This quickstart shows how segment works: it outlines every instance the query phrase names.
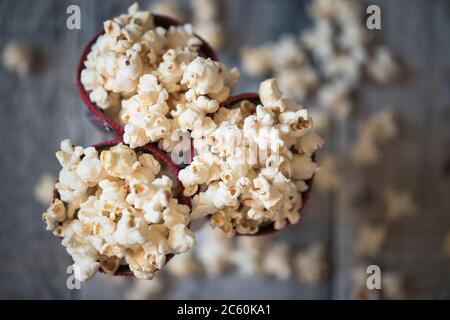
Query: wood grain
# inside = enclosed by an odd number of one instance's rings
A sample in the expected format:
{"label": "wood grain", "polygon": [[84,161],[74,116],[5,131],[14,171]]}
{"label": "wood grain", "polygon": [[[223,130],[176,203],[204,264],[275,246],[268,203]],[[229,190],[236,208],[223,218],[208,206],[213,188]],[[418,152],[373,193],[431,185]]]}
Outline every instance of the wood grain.
{"label": "wood grain", "polygon": [[[445,0],[424,1],[420,0],[376,0],[364,3],[378,4],[382,7],[383,31],[376,31],[407,65],[411,74],[407,81],[386,89],[366,85],[361,91],[359,103],[360,119],[387,105],[392,106],[401,124],[400,136],[383,149],[383,160],[370,170],[356,169],[348,161],[348,150],[358,124],[354,120],[333,123],[333,130],[327,136],[326,151],[338,155],[345,178],[345,185],[335,193],[325,196],[315,194],[305,211],[302,223],[275,237],[289,242],[293,248],[302,248],[316,241],[325,243],[329,252],[330,280],[317,288],[292,281],[279,281],[264,278],[246,279],[232,273],[216,279],[200,278],[177,280],[163,276],[167,288],[160,297],[167,298],[225,298],[306,299],[349,298],[349,270],[356,265],[379,264],[383,270],[401,271],[407,278],[408,298],[450,298],[449,261],[442,254],[442,242],[446,231],[450,229],[450,176],[444,174],[444,165],[450,161],[450,36],[450,2]],[[97,276],[79,290],[66,289],[66,269],[71,260],[56,239],[44,229],[40,216],[43,209],[33,198],[32,189],[43,172],[57,173],[58,165],[54,155],[60,140],[69,137],[81,145],[96,144],[107,137],[91,126],[85,116],[85,108],[75,89],[75,68],[84,44],[102,27],[101,21],[123,12],[131,1],[46,0],[42,1],[5,0],[0,2],[0,42],[2,47],[11,39],[32,43],[41,57],[39,72],[22,79],[0,68],[0,93],[3,98],[1,103],[0,132],[3,151],[0,160],[1,187],[0,192],[0,298],[74,299],[107,298],[123,298],[125,291],[131,284],[129,279],[111,281],[104,275]],[[276,39],[283,33],[298,33],[311,23],[305,10],[306,1],[288,0],[281,1],[259,0],[244,1],[225,0],[221,21],[228,36],[227,44],[220,54],[221,59],[230,66],[238,65],[239,48],[245,44],[257,44]],[[353,242],[358,227],[363,221],[384,222],[384,211],[380,192],[388,185],[413,191],[419,206],[418,216],[388,226],[388,241],[380,254],[372,260],[360,260],[353,255]],[[69,4],[78,4],[82,11],[82,29],[71,31],[65,27],[66,9]],[[236,92],[252,91],[257,88],[257,80],[244,76]],[[184,7],[188,6],[187,1],[182,1]]]}

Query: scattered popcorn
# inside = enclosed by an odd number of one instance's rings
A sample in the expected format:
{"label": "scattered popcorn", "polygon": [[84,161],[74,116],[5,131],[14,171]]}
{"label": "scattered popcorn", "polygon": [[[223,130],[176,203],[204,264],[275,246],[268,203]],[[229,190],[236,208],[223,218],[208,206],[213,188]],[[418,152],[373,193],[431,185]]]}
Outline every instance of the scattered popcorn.
{"label": "scattered popcorn", "polygon": [[391,220],[399,219],[403,217],[412,216],[417,212],[417,207],[412,195],[406,191],[401,191],[388,188],[384,194],[384,198],[386,207],[387,217]]}
{"label": "scattered popcorn", "polygon": [[253,47],[249,47],[245,46],[241,51],[241,61],[242,68],[247,75],[254,76],[260,76],[268,74],[272,67],[272,52],[270,46]]}
{"label": "scattered popcorn", "polygon": [[[265,249],[265,240],[261,237],[240,237],[236,239],[236,245],[231,254],[231,260],[233,264],[238,270],[240,274],[248,276],[255,276],[261,274],[263,269],[267,269],[267,271],[273,271],[271,267],[274,266],[268,262],[268,267],[263,267],[261,263],[261,259],[264,255]],[[286,266],[282,266],[283,271]],[[277,271],[272,272],[276,273]]]}
{"label": "scattered popcorn", "polygon": [[283,243],[278,243],[270,246],[266,250],[263,255],[261,268],[263,273],[274,277],[281,280],[285,280],[289,278],[291,274],[291,270],[289,262],[289,249],[287,245]]}
{"label": "scattered popcorn", "polygon": [[213,121],[207,115],[215,112],[221,102],[225,101],[239,81],[239,72],[236,68],[229,70],[221,63],[201,57],[199,51],[202,41],[194,35],[191,25],[172,26],[168,29],[156,26],[149,11],[140,11],[136,4],[129,8],[128,13],[104,22],[105,33],[100,36],[92,47],[85,61],[85,66],[80,75],[81,81],[91,100],[111,118],[124,126],[123,141],[132,148],[140,147],[148,143],[160,142],[168,148],[177,142],[170,141],[176,131],[186,132]]}
{"label": "scattered popcorn", "polygon": [[316,72],[313,68],[309,67],[303,67],[299,69],[285,69],[278,73],[276,77],[278,81],[280,86],[286,94],[287,98],[295,99],[299,101],[304,101],[311,91],[316,87],[319,82],[318,76]]}
{"label": "scattered popcorn", "polygon": [[219,18],[219,0],[191,0],[191,4],[193,16],[193,23],[195,31],[216,49],[220,49],[224,43],[225,37],[222,28],[218,22]]}
{"label": "scattered popcorn", "polygon": [[378,254],[382,246],[384,245],[386,237],[386,228],[383,226],[375,226],[367,224],[363,224],[360,228],[356,239],[354,243],[355,247],[355,253],[359,256],[368,257],[372,257]]}
{"label": "scattered popcorn", "polygon": [[389,49],[383,46],[381,46],[376,48],[372,58],[368,61],[367,70],[369,77],[376,82],[380,84],[389,84],[398,78],[400,72],[399,67],[397,63]]}
{"label": "scattered popcorn", "polygon": [[325,193],[336,189],[340,185],[342,181],[342,177],[338,170],[338,165],[337,161],[335,157],[331,155],[326,155],[321,161],[320,168],[317,172],[315,176],[314,184],[317,189],[321,192]]}
{"label": "scattered popcorn", "polygon": [[350,157],[353,163],[360,166],[369,166],[374,164],[379,160],[380,156],[379,145],[391,139],[397,135],[397,126],[392,112],[385,110],[371,116],[362,124],[360,130],[357,140],[352,147]]}
{"label": "scattered popcorn", "polygon": [[9,72],[14,73],[20,76],[24,76],[30,73],[32,70],[34,60],[33,53],[33,48],[27,44],[19,43],[13,40],[10,40],[3,49],[2,57],[2,61],[4,66]]}
{"label": "scattered popcorn", "polygon": [[196,249],[197,257],[207,275],[212,276],[216,276],[222,274],[225,270],[231,266],[230,258],[232,251],[232,244],[231,240],[224,236],[222,232],[212,229],[206,229],[205,237],[199,244]]}
{"label": "scattered popcorn", "polygon": [[194,235],[187,227],[190,221],[190,210],[188,206],[180,204],[172,195],[172,182],[170,178],[160,174],[161,165],[151,154],[134,150],[120,143],[116,145],[98,150],[92,147],[85,148],[73,145],[68,139],[61,142],[61,149],[56,155],[62,167],[56,187],[60,195],[42,216],[47,225],[47,230],[55,230],[55,234],[63,238],[62,243],[74,260],[74,276],[81,281],[85,281],[92,277],[100,267],[107,274],[114,274],[120,265],[127,265],[138,279],[151,279],[156,271],[164,266],[167,255],[184,253],[195,245]]}
{"label": "scattered popcorn", "polygon": [[[202,135],[194,136],[194,146],[198,153],[190,165],[180,171],[179,178],[185,188],[185,195],[189,196],[201,191],[193,197],[193,218],[197,219],[209,215],[211,226],[220,228],[230,237],[236,234],[256,234],[261,226],[272,225],[277,230],[282,229],[289,223],[293,224],[298,222],[300,217],[299,211],[303,204],[301,192],[307,191],[306,181],[312,178],[318,167],[311,155],[324,144],[323,140],[312,130],[312,121],[308,116],[307,110],[292,100],[284,99],[275,79],[269,79],[261,83],[259,93],[261,104],[256,105],[247,100],[239,102],[229,108],[221,108],[214,117],[215,124]],[[296,186],[304,184],[300,190]]]}
{"label": "scattered popcorn", "polygon": [[167,271],[171,272],[169,273],[178,277],[188,277],[196,275],[200,272],[201,268],[198,262],[195,257],[192,253],[192,251],[187,252],[187,253],[175,256],[170,262],[167,266]]}
{"label": "scattered popcorn", "polygon": [[[282,71],[286,72],[290,70],[294,72],[298,68],[303,66],[308,63],[307,55],[300,43],[293,35],[283,35],[276,43],[272,43],[255,47],[244,47],[241,52],[242,67],[245,72],[252,76],[261,76],[266,74],[271,71],[278,72]],[[282,80],[285,81],[295,81],[309,87],[314,86],[317,80],[314,71],[306,66],[302,73],[286,74],[285,77],[289,77],[293,80]]]}
{"label": "scattered popcorn", "polygon": [[34,196],[37,201],[41,204],[45,206],[49,206],[52,203],[53,199],[53,194],[55,182],[57,179],[53,176],[49,174],[43,174],[39,179],[33,190]]}
{"label": "scattered popcorn", "polygon": [[312,284],[317,284],[324,280],[326,276],[327,271],[325,254],[325,250],[322,244],[316,243],[308,247],[305,251],[301,251],[294,257],[294,264],[295,270],[298,280],[304,282]]}
{"label": "scattered popcorn", "polygon": [[164,284],[159,278],[155,278],[151,281],[141,281],[137,280],[133,281],[132,287],[127,291],[125,295],[126,299],[131,300],[148,300],[156,298],[160,294],[161,294],[164,289]]}
{"label": "scattered popcorn", "polygon": [[163,0],[165,1],[161,1],[154,3],[151,7],[151,11],[155,12],[157,14],[165,15],[171,17],[172,17],[182,22],[185,18],[184,12],[183,11],[175,2],[171,1]]}

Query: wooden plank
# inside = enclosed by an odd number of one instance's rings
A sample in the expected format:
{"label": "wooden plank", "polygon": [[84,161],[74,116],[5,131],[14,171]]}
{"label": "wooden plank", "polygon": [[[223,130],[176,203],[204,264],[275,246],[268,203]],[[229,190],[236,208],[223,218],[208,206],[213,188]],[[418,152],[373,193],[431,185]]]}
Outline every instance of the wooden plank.
{"label": "wooden plank", "polygon": [[[361,95],[359,120],[389,103],[400,119],[401,129],[398,139],[383,148],[384,160],[369,170],[356,169],[348,162],[347,153],[355,134],[356,124],[353,120],[343,123],[334,123],[332,132],[327,137],[327,150],[336,154],[343,165],[346,184],[340,191],[328,196],[315,195],[305,211],[302,223],[275,237],[288,242],[294,248],[302,248],[316,241],[326,242],[330,255],[331,280],[323,286],[311,287],[292,281],[278,281],[262,278],[244,279],[233,272],[216,279],[203,277],[179,281],[163,276],[167,288],[163,293],[163,298],[349,298],[349,270],[359,264],[377,263],[386,271],[392,270],[404,272],[407,277],[407,286],[410,298],[449,298],[449,261],[442,256],[441,247],[444,234],[450,227],[449,175],[444,176],[444,164],[450,161],[449,95],[450,75],[450,10],[448,1],[399,0],[395,1],[378,0],[364,2],[381,5],[383,21],[382,37],[407,64],[412,72],[408,81],[389,89],[365,86]],[[79,291],[71,291],[66,288],[66,268],[71,260],[55,238],[45,230],[39,215],[44,208],[34,202],[32,190],[42,172],[57,172],[58,165],[54,155],[60,140],[69,137],[80,144],[87,145],[100,141],[106,137],[86,121],[84,107],[75,89],[74,72],[84,43],[101,28],[102,21],[123,11],[132,1],[49,0],[45,1],[9,0],[0,2],[2,14],[0,40],[2,47],[10,38],[32,43],[46,60],[40,73],[21,79],[0,69],[0,92],[4,98],[1,104],[0,132],[5,152],[0,159],[0,173],[5,183],[1,185],[0,252],[4,262],[0,265],[0,298],[124,298],[124,292],[131,284],[129,280],[111,281],[106,276],[97,276]],[[222,60],[230,66],[239,65],[238,49],[245,44],[257,44],[276,39],[283,33],[297,33],[311,23],[303,7],[309,1],[229,0],[224,2],[222,22],[230,39],[220,55]],[[374,260],[360,260],[353,255],[353,242],[358,227],[363,221],[383,222],[384,208],[381,201],[381,191],[387,185],[410,190],[416,195],[419,208],[417,217],[389,225],[387,244]],[[65,28],[66,9],[69,4],[79,4],[82,11],[82,30],[70,31]],[[244,75],[237,91],[256,90],[258,81]]]}

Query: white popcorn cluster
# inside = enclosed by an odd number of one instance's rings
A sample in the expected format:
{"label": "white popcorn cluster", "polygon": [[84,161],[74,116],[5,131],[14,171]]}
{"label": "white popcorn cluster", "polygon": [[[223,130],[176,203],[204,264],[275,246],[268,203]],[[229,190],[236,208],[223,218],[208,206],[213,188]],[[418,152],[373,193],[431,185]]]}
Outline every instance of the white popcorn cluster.
{"label": "white popcorn cluster", "polygon": [[307,104],[315,105],[339,118],[346,118],[353,108],[354,102],[353,96],[358,84],[364,75],[369,76],[371,80],[381,84],[389,84],[398,78],[400,69],[394,57],[386,46],[374,44],[367,30],[363,17],[364,11],[360,3],[352,0],[313,0],[309,10],[314,22],[314,27],[297,36],[289,35],[284,35],[276,42],[261,45],[257,47],[244,47],[241,53],[242,67],[245,72],[253,76],[259,76],[271,73],[279,81],[280,85],[286,96],[303,101],[308,98],[312,101]]}
{"label": "white popcorn cluster", "polygon": [[168,176],[160,175],[161,165],[151,154],[134,150],[121,143],[100,151],[92,147],[85,148],[73,145],[69,140],[64,140],[56,156],[62,167],[56,187],[60,195],[42,216],[47,226],[47,230],[53,230],[54,234],[63,238],[62,243],[74,260],[74,276],[81,281],[85,281],[94,275],[100,267],[107,274],[114,274],[121,265],[128,266],[135,276],[142,279],[151,279],[155,271],[161,268],[165,263],[167,255],[185,253],[195,244],[195,237],[187,227],[190,221],[190,210],[188,206],[180,204],[172,195],[172,181]]}
{"label": "white popcorn cluster", "polygon": [[211,226],[221,228],[227,235],[232,236],[237,232],[241,234],[256,234],[261,226],[272,225],[277,230],[284,228],[288,222],[294,225],[300,219],[299,210],[302,206],[302,193],[308,189],[307,180],[311,179],[318,168],[312,157],[315,151],[323,145],[323,141],[312,129],[312,121],[308,116],[307,110],[291,100],[283,98],[275,79],[269,79],[260,84],[259,93],[261,104],[256,105],[246,99],[229,108],[221,107],[214,116],[214,122],[202,131],[202,135],[194,135],[194,145],[198,153],[189,166],[179,172],[179,178],[185,188],[185,195],[190,196],[200,191],[193,199],[193,218],[200,218],[211,214],[210,220]]}
{"label": "white popcorn cluster", "polygon": [[195,31],[216,49],[220,49],[224,42],[224,34],[220,25],[217,21],[218,21],[219,17],[219,0],[191,0],[191,5],[193,16],[193,23]]}
{"label": "white popcorn cluster", "polygon": [[133,148],[145,145],[150,142],[161,142],[161,146],[167,150],[173,147],[174,132],[186,132],[205,122],[212,121],[207,115],[216,112],[220,103],[226,100],[239,80],[239,72],[236,68],[229,70],[221,63],[200,56],[198,51],[203,42],[193,34],[192,26],[187,24],[166,29],[154,25],[153,18],[149,11],[140,11],[138,5],[134,4],[128,9],[128,13],[104,22],[105,33],[99,37],[89,53],[85,62],[85,68],[81,73],[81,82],[89,94],[89,98],[113,120],[124,126],[124,142]]}

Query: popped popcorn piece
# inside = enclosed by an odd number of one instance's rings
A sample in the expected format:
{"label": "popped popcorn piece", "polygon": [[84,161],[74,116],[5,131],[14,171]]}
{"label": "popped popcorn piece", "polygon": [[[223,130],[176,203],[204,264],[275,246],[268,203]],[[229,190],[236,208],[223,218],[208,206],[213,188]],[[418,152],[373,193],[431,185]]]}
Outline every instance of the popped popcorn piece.
{"label": "popped popcorn piece", "polygon": [[133,281],[132,287],[127,291],[125,295],[126,299],[131,300],[148,300],[152,299],[156,297],[164,290],[164,286],[162,281],[158,278],[155,278],[151,281],[143,281],[137,280]]}
{"label": "popped popcorn piece", "polygon": [[391,220],[395,220],[404,217],[412,216],[416,214],[417,210],[417,205],[412,196],[409,192],[405,191],[397,190],[389,188],[384,192],[384,198],[386,207],[387,217]]}
{"label": "popped popcorn piece", "polygon": [[335,115],[340,118],[346,118],[350,113],[353,107],[352,103],[351,94],[351,90],[349,86],[342,82],[335,82],[328,85],[324,86],[319,90],[318,97],[318,102],[320,106],[327,110],[331,112]]}
{"label": "popped popcorn piece", "polygon": [[259,47],[244,47],[241,51],[241,64],[243,69],[245,73],[251,76],[261,76],[267,74],[271,70],[272,66],[272,49],[268,46],[261,46]]}
{"label": "popped popcorn piece", "polygon": [[375,49],[372,59],[369,60],[367,66],[367,71],[370,78],[380,84],[389,84],[398,78],[400,71],[399,67],[397,63],[390,50],[387,47],[381,46]]}
{"label": "popped popcorn piece", "polygon": [[368,224],[363,224],[360,228],[356,239],[354,243],[354,247],[356,255],[367,257],[372,257],[378,254],[382,246],[384,245],[386,237],[386,229],[383,225],[376,226]]}
{"label": "popped popcorn piece", "polygon": [[322,244],[316,243],[311,245],[303,251],[298,252],[294,259],[294,266],[297,277],[298,280],[304,282],[315,285],[319,284],[326,277],[327,269],[325,258],[325,250]]}
{"label": "popped popcorn piece", "polygon": [[270,246],[264,253],[262,259],[262,264],[261,268],[263,273],[273,276],[278,279],[285,280],[289,278],[291,274],[291,270],[289,262],[289,250],[288,246],[284,243],[278,243]]}
{"label": "popped popcorn piece", "polygon": [[360,131],[361,131],[356,141],[352,147],[351,154],[351,160],[356,164],[362,166],[370,166],[377,162],[380,156],[379,145],[391,139],[396,136],[398,130],[392,112],[386,110],[370,116],[362,125]]}
{"label": "popped popcorn piece", "polygon": [[167,266],[167,270],[173,275],[177,277],[183,278],[192,276],[196,275],[200,272],[201,268],[198,262],[195,257],[191,251],[175,256],[170,262]]}
{"label": "popped popcorn piece", "polygon": [[63,202],[59,199],[55,199],[55,200],[50,206],[47,210],[42,216],[42,217],[44,221],[47,225],[47,230],[53,230],[55,227],[55,223],[57,223],[64,222],[67,218],[66,209]]}
{"label": "popped popcorn piece", "polygon": [[217,22],[219,18],[219,5],[217,0],[191,0],[191,4],[193,15],[193,22],[194,28],[199,35],[207,40],[209,44],[216,49],[220,49],[223,44],[225,39],[224,34],[221,27]]}
{"label": "popped popcorn piece", "polygon": [[62,243],[72,257],[75,277],[82,282],[92,277],[100,267],[106,274],[114,274],[121,265],[127,265],[136,277],[142,279],[152,279],[155,272],[163,267],[168,254],[176,254],[188,251],[195,243],[195,236],[187,227],[190,221],[190,211],[188,206],[179,204],[172,194],[172,182],[170,178],[160,174],[161,165],[152,155],[141,151],[136,151],[121,143],[104,149],[99,153],[95,147],[84,148],[75,146],[68,139],[61,143],[61,151],[57,152],[57,157],[63,167],[60,172],[59,180],[56,186],[62,199],[56,199],[50,207],[42,216],[48,230],[53,230],[55,236],[63,238]]}
{"label": "popped popcorn piece", "polygon": [[2,56],[2,60],[4,67],[10,72],[22,76],[29,74],[32,70],[34,60],[34,56],[33,49],[30,45],[11,40],[6,45],[3,49]]}
{"label": "popped popcorn piece", "polygon": [[220,231],[207,228],[205,238],[202,242],[200,242],[197,248],[197,256],[201,264],[207,275],[211,276],[215,276],[219,275],[224,271],[230,266],[230,258],[232,247],[232,242]]}
{"label": "popped popcorn piece", "polygon": [[282,72],[277,73],[276,77],[287,98],[295,99],[299,101],[303,101],[317,85],[319,83],[319,79],[318,75],[314,69],[308,66],[297,69],[287,69],[280,71]]}
{"label": "popped popcorn piece", "polygon": [[33,191],[34,196],[37,201],[41,204],[45,206],[49,206],[52,203],[53,199],[53,193],[55,185],[56,179],[57,178],[49,174],[43,174],[39,179],[34,188]]}
{"label": "popped popcorn piece", "polygon": [[[261,263],[264,250],[265,240],[260,237],[240,237],[236,239],[236,245],[231,254],[231,261],[241,274],[248,276],[253,276],[261,274],[264,269],[269,273],[271,272],[276,275],[283,277],[286,267],[282,265],[281,271],[275,270],[277,262],[275,261],[267,261],[267,266],[263,267]],[[270,254],[270,259],[276,258],[276,256]]]}
{"label": "popped popcorn piece", "polygon": [[320,169],[316,173],[314,183],[315,187],[317,187],[319,191],[324,193],[329,191],[336,190],[339,185],[340,185],[342,181],[342,177],[338,170],[338,164],[336,158],[332,155],[327,155],[321,160]]}
{"label": "popped popcorn piece", "polygon": [[197,95],[208,95],[211,99],[216,100],[220,103],[227,99],[231,90],[236,85],[239,80],[239,71],[235,68],[229,71],[226,68],[222,63],[211,60],[210,58],[206,59],[202,57],[198,57],[187,65],[181,83],[186,85],[190,89],[194,89]]}
{"label": "popped popcorn piece", "polygon": [[170,228],[169,239],[168,237],[168,242],[174,253],[183,253],[187,251],[194,246],[195,242],[195,237],[193,233],[183,224],[176,224]]}
{"label": "popped popcorn piece", "polygon": [[176,19],[180,21],[183,21],[185,17],[183,10],[176,3],[172,1],[159,1],[157,2],[152,4],[151,9],[153,12],[175,18]]}

